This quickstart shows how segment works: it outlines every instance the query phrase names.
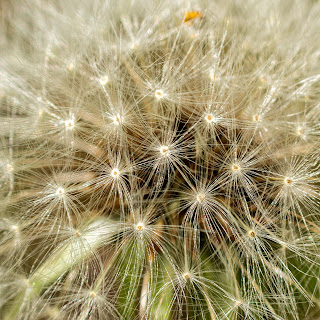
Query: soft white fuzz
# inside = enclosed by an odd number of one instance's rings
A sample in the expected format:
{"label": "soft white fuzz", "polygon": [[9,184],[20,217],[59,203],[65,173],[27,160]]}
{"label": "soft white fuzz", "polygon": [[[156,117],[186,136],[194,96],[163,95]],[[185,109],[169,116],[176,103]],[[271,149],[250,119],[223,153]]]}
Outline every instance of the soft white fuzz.
{"label": "soft white fuzz", "polygon": [[7,0],[0,3],[0,315],[5,320],[21,319],[162,320],[210,319],[219,320],[320,319],[320,157],[320,30],[320,2],[309,0],[216,0],[173,1],[143,0]]}

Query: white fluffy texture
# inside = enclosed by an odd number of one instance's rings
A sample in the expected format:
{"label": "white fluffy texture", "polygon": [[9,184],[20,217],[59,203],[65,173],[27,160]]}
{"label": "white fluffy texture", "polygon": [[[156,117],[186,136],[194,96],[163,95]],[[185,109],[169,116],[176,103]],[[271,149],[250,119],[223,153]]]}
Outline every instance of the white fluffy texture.
{"label": "white fluffy texture", "polygon": [[277,1],[241,0],[195,1],[83,0],[27,1],[10,0],[1,2],[0,67],[0,282],[0,311],[6,319],[217,319],[294,319],[320,319],[319,257],[320,209],[320,126],[320,2],[311,0]]}

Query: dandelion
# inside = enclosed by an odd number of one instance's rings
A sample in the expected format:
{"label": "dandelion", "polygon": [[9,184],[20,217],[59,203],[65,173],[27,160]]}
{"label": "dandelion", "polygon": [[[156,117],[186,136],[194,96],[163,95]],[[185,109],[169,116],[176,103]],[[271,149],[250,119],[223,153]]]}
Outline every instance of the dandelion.
{"label": "dandelion", "polygon": [[251,1],[143,1],[45,1],[30,0],[27,4],[11,0],[0,4],[0,240],[0,313],[3,320],[60,319],[140,319],[177,320],[196,319],[233,320],[255,319],[286,320],[319,319],[320,315],[320,229],[319,52],[318,43],[320,3],[316,1]]}

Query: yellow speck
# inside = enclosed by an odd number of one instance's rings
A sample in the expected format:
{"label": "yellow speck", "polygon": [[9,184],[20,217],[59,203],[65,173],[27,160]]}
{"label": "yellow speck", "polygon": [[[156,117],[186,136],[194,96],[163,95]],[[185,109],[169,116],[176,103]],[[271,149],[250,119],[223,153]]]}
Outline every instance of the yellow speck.
{"label": "yellow speck", "polygon": [[203,14],[198,11],[187,11],[186,13],[185,11],[184,21],[182,22],[192,24],[191,20],[193,20],[197,18],[201,19],[203,16]]}

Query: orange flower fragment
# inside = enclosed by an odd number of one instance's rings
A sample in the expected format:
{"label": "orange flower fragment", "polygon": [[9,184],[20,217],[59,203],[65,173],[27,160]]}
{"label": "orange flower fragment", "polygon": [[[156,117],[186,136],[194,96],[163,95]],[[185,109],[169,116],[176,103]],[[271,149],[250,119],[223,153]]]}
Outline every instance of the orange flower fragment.
{"label": "orange flower fragment", "polygon": [[201,19],[203,16],[203,14],[201,12],[197,11],[188,11],[185,13],[184,22],[185,23],[187,23],[192,24],[192,20],[196,19],[197,18]]}

